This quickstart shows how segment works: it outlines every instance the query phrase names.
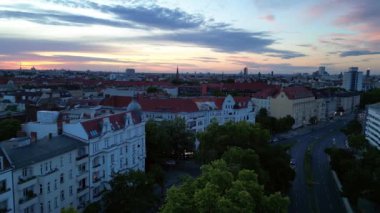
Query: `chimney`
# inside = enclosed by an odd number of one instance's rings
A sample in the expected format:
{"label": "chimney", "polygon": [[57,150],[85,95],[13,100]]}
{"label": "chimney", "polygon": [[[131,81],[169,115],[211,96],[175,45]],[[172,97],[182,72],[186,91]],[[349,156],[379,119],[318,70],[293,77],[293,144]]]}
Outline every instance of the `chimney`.
{"label": "chimney", "polygon": [[31,136],[30,140],[32,144],[33,143],[37,142],[37,132],[31,132],[30,138]]}

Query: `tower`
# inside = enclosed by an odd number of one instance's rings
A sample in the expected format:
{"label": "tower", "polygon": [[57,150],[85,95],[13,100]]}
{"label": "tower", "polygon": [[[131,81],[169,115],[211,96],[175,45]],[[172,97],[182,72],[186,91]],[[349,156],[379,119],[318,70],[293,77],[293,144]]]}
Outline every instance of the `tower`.
{"label": "tower", "polygon": [[177,64],[176,75],[176,79],[179,80],[179,69]]}

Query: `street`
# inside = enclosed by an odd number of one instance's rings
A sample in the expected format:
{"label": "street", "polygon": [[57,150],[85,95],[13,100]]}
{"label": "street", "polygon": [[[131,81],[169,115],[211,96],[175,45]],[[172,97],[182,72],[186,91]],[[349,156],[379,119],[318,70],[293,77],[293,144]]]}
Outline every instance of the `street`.
{"label": "street", "polygon": [[[344,206],[340,196],[340,193],[332,177],[327,154],[325,152],[326,148],[335,146],[344,148],[346,137],[340,130],[348,121],[352,119],[352,116],[346,116],[337,119],[335,121],[326,123],[317,127],[307,127],[309,131],[301,130],[299,134],[294,133],[295,136],[292,136],[288,139],[295,142],[290,151],[291,158],[294,159],[296,176],[293,182],[289,194],[291,201],[289,208],[289,212],[335,212],[333,213],[345,212]],[[308,183],[305,171],[305,154],[309,148],[311,152],[311,166],[312,180],[314,181]]]}

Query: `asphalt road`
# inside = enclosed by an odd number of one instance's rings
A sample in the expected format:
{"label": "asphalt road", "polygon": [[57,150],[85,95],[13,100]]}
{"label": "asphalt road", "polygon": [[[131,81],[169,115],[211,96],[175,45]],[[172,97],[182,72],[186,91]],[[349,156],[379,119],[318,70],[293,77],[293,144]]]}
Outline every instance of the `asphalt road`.
{"label": "asphalt road", "polygon": [[[345,212],[344,206],[340,196],[340,193],[332,177],[327,154],[325,153],[325,149],[332,146],[345,147],[346,136],[339,131],[347,122],[353,118],[352,116],[346,116],[332,122],[326,123],[312,129],[308,127],[309,129],[298,130],[299,134],[296,131],[293,136],[288,139],[295,141],[295,142],[290,151],[291,156],[296,162],[295,168],[296,176],[293,182],[289,194],[291,201],[289,208],[289,212],[321,212],[325,213],[331,212],[336,213]],[[311,160],[313,183],[310,188],[308,187],[304,169],[304,164],[305,154],[308,148],[312,147],[312,156]]]}

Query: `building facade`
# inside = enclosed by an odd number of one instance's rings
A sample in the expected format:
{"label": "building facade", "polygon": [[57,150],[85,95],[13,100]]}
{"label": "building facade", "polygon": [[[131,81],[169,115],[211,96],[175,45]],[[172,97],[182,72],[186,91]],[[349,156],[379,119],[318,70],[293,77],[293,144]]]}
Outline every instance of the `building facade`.
{"label": "building facade", "polygon": [[318,116],[317,109],[317,105],[315,97],[311,91],[303,87],[287,87],[281,89],[271,100],[270,104],[271,106],[270,111],[270,115],[276,118],[281,118],[285,117],[289,115],[293,117],[295,121],[293,128],[297,128],[307,124],[309,124],[310,118]]}
{"label": "building facade", "polygon": [[343,84],[342,86],[345,90],[350,91],[362,91],[363,89],[363,73],[358,71],[358,67],[350,67],[348,72],[345,72],[343,75]]}
{"label": "building facade", "polygon": [[374,146],[378,149],[380,149],[380,103],[376,103],[378,104],[373,104],[368,106],[367,110],[367,114],[365,126],[365,135],[370,144]]}

